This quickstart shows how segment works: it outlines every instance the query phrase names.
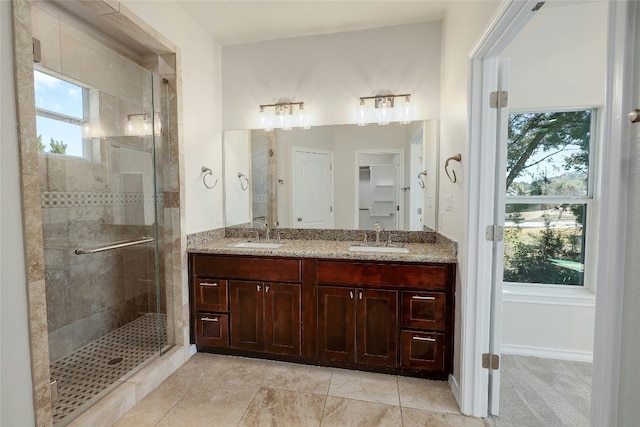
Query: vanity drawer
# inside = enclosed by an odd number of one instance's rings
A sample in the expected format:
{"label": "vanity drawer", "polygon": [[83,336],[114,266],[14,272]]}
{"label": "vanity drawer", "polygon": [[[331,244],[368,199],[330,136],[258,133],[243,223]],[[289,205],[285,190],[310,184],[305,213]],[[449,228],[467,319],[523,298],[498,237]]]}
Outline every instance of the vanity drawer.
{"label": "vanity drawer", "polygon": [[318,284],[340,284],[361,286],[362,285],[381,285],[408,288],[420,288],[434,290],[445,290],[447,285],[447,267],[443,265],[411,265],[356,262],[319,261],[317,266]]}
{"label": "vanity drawer", "polygon": [[444,346],[445,338],[444,334],[434,333],[417,332],[401,330],[401,363],[402,367],[417,369],[434,370],[444,370]]}
{"label": "vanity drawer", "polygon": [[228,284],[227,280],[219,279],[194,279],[194,290],[196,310],[209,311],[228,311]]}
{"label": "vanity drawer", "polygon": [[214,347],[229,347],[229,319],[228,314],[215,314],[202,312],[198,312],[196,319],[196,342],[198,345]]}
{"label": "vanity drawer", "polygon": [[224,256],[220,255],[209,255],[195,254],[192,259],[192,266],[193,272],[196,277],[223,277],[231,279],[237,279],[282,282],[301,282],[301,261],[297,259]]}
{"label": "vanity drawer", "polygon": [[444,293],[436,293],[409,291],[402,291],[402,327],[443,331],[445,328],[445,306],[446,298]]}

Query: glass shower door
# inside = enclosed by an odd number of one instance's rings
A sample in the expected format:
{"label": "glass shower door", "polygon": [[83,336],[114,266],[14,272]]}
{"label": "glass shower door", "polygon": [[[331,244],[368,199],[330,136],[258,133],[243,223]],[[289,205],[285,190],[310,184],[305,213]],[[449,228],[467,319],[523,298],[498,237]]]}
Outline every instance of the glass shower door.
{"label": "glass shower door", "polygon": [[173,340],[167,336],[167,313],[171,318],[170,264],[171,218],[165,218],[163,188],[172,178],[164,175],[170,158],[167,135],[162,135],[169,116],[164,110],[169,93],[162,79],[61,21],[61,66],[44,62],[36,66],[34,78],[44,250],[51,377],[58,385],[53,405],[55,425],[64,425],[125,378],[158,356]]}

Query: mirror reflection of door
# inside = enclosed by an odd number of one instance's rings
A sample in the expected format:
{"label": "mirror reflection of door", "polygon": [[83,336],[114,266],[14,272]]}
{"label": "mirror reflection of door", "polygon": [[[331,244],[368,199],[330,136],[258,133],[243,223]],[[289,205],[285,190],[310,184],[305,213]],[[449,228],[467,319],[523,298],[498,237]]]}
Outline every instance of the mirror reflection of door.
{"label": "mirror reflection of door", "polygon": [[294,160],[293,208],[294,228],[333,228],[333,152],[315,150],[311,152],[293,148]]}
{"label": "mirror reflection of door", "polygon": [[359,169],[358,178],[358,221],[357,228],[369,230],[374,229],[377,222],[383,230],[397,230],[402,229],[402,223],[400,187],[402,173],[402,152],[360,152],[356,154]]}

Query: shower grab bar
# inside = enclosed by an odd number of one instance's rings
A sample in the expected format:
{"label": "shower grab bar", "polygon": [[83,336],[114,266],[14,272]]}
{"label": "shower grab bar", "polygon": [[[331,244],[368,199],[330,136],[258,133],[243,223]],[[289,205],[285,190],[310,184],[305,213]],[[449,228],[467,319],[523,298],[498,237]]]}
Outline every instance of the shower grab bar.
{"label": "shower grab bar", "polygon": [[75,250],[75,254],[91,254],[100,252],[110,250],[132,246],[147,243],[154,242],[156,239],[149,237],[143,237],[138,239],[128,240],[113,242],[106,245],[101,246],[93,248],[79,248]]}

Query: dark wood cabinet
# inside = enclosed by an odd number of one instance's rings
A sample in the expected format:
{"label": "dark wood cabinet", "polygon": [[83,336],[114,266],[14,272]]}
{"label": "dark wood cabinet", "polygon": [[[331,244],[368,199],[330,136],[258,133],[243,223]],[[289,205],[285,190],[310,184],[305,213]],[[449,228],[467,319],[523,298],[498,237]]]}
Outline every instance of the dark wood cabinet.
{"label": "dark wood cabinet", "polygon": [[300,286],[296,284],[283,284],[266,282],[244,281],[229,281],[230,297],[231,337],[230,346],[234,348],[257,351],[264,351],[276,354],[300,355]]}
{"label": "dark wood cabinet", "polygon": [[301,349],[301,298],[300,285],[293,284],[267,283],[264,285],[265,321],[265,351],[277,354],[300,355]]}
{"label": "dark wood cabinet", "polygon": [[383,290],[357,289],[356,333],[356,341],[357,345],[356,362],[373,365],[393,367],[398,365],[397,346],[398,336],[397,303],[398,295],[397,291]]}
{"label": "dark wood cabinet", "polygon": [[192,339],[201,351],[210,351],[326,365],[411,375],[444,380],[452,372],[455,264],[433,264],[396,262],[201,254],[190,254],[189,270],[190,282]]}
{"label": "dark wood cabinet", "polygon": [[397,367],[397,292],[386,290],[372,290],[323,286],[318,287],[318,355],[320,359],[345,361],[380,366]]}
{"label": "dark wood cabinet", "polygon": [[229,325],[228,314],[221,314],[198,312],[195,321],[196,335],[198,338],[198,342],[203,345],[217,347],[227,347],[229,342]]}
{"label": "dark wood cabinet", "polygon": [[249,281],[230,281],[230,306],[231,328],[231,338],[230,347],[235,348],[260,351],[264,349],[264,309],[262,283]]}
{"label": "dark wood cabinet", "polygon": [[318,321],[317,325],[318,333],[318,358],[329,360],[352,361],[355,357],[355,322],[356,308],[354,296],[354,289],[324,286],[318,286]]}

